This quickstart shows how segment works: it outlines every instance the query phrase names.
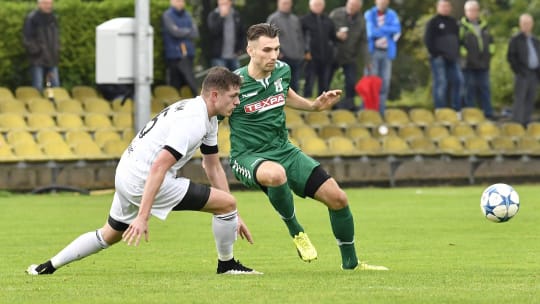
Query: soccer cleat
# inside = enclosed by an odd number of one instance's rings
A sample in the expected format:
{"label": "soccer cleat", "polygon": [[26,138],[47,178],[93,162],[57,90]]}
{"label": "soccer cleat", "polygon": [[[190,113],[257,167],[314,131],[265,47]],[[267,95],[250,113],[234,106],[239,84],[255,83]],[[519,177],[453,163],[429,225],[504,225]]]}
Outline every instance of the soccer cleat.
{"label": "soccer cleat", "polygon": [[36,275],[53,274],[56,270],[52,265],[50,261],[46,261],[48,262],[39,265],[33,264],[29,266],[26,270],[26,272],[30,275]]}
{"label": "soccer cleat", "polygon": [[366,262],[361,262],[359,261],[356,267],[351,269],[343,269],[345,270],[349,270],[368,271],[387,271],[390,269],[384,266],[366,264]]}
{"label": "soccer cleat", "polygon": [[297,252],[299,256],[302,260],[306,262],[310,262],[316,259],[317,259],[317,252],[315,248],[312,244],[307,234],[301,231],[298,235],[294,236],[293,241],[297,249]]}
{"label": "soccer cleat", "polygon": [[240,275],[259,274],[263,274],[263,273],[247,267],[241,264],[239,260],[234,260],[234,258],[228,261],[222,261],[218,260],[217,274],[223,274]]}

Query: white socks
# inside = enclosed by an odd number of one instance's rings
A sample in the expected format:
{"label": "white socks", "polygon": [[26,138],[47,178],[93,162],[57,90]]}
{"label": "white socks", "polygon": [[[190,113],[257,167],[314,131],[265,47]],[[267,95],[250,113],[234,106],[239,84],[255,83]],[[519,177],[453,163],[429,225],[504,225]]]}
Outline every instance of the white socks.
{"label": "white socks", "polygon": [[57,269],[65,265],[74,261],[79,260],[109,247],[109,245],[104,241],[100,229],[90,232],[83,234],[73,241],[55,256],[51,260],[52,266]]}
{"label": "white socks", "polygon": [[237,210],[231,211],[233,212],[213,216],[212,227],[213,232],[216,244],[218,255],[218,259],[222,261],[226,261],[230,260],[234,257],[233,252],[233,245],[236,239],[238,221]]}

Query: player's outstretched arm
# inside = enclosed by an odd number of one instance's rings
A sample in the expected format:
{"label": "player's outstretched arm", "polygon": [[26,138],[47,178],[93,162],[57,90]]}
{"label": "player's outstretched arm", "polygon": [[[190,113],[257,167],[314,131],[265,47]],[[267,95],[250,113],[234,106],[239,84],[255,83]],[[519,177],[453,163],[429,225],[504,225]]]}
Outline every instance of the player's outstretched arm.
{"label": "player's outstretched arm", "polygon": [[309,111],[322,111],[326,110],[331,109],[333,105],[337,103],[340,99],[342,92],[341,90],[331,90],[322,94],[313,101],[305,98],[299,95],[293,90],[289,88],[286,101],[287,106],[295,109]]}
{"label": "player's outstretched arm", "polygon": [[176,161],[175,157],[167,150],[162,150],[154,161],[150,169],[150,172],[146,181],[138,214],[134,221],[129,226],[127,230],[123,233],[122,238],[129,245],[133,244],[137,247],[143,234],[148,242],[148,221],[150,218],[150,213],[154,200],[168,170]]}

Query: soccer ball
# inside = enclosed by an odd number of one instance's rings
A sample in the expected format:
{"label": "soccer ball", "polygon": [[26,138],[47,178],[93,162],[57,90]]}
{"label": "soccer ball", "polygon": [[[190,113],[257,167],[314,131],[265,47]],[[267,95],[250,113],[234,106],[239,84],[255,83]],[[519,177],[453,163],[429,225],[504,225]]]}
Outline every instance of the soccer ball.
{"label": "soccer ball", "polygon": [[505,222],[511,219],[518,211],[520,206],[518,193],[510,186],[502,183],[494,184],[486,188],[482,194],[480,204],[482,212],[487,219],[494,222]]}

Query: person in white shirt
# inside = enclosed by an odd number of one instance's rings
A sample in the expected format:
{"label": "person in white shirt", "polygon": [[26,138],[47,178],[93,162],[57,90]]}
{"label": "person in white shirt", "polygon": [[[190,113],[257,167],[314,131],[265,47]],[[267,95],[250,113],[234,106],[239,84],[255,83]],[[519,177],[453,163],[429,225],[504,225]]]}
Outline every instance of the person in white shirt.
{"label": "person in white shirt", "polygon": [[[30,265],[27,270],[28,274],[34,275],[51,274],[64,265],[83,258],[107,248],[123,239],[129,245],[137,246],[143,236],[148,241],[148,221],[152,215],[164,221],[171,211],[192,210],[213,213],[212,227],[218,254],[217,274],[261,274],[240,264],[233,256],[233,244],[236,239],[236,233],[252,243],[251,233],[238,215],[235,198],[230,194],[226,177],[218,156],[217,138],[218,126],[217,115],[228,117],[239,103],[239,92],[242,81],[239,76],[222,67],[212,68],[203,82],[201,96],[176,102],[165,109],[150,121],[145,126],[134,138],[122,156],[117,167],[115,179],[115,192],[108,220],[102,228],[81,235],[51,259],[39,265]],[[201,149],[203,167],[212,187],[195,183],[186,178],[176,176],[176,172],[191,158],[197,149]]]}

